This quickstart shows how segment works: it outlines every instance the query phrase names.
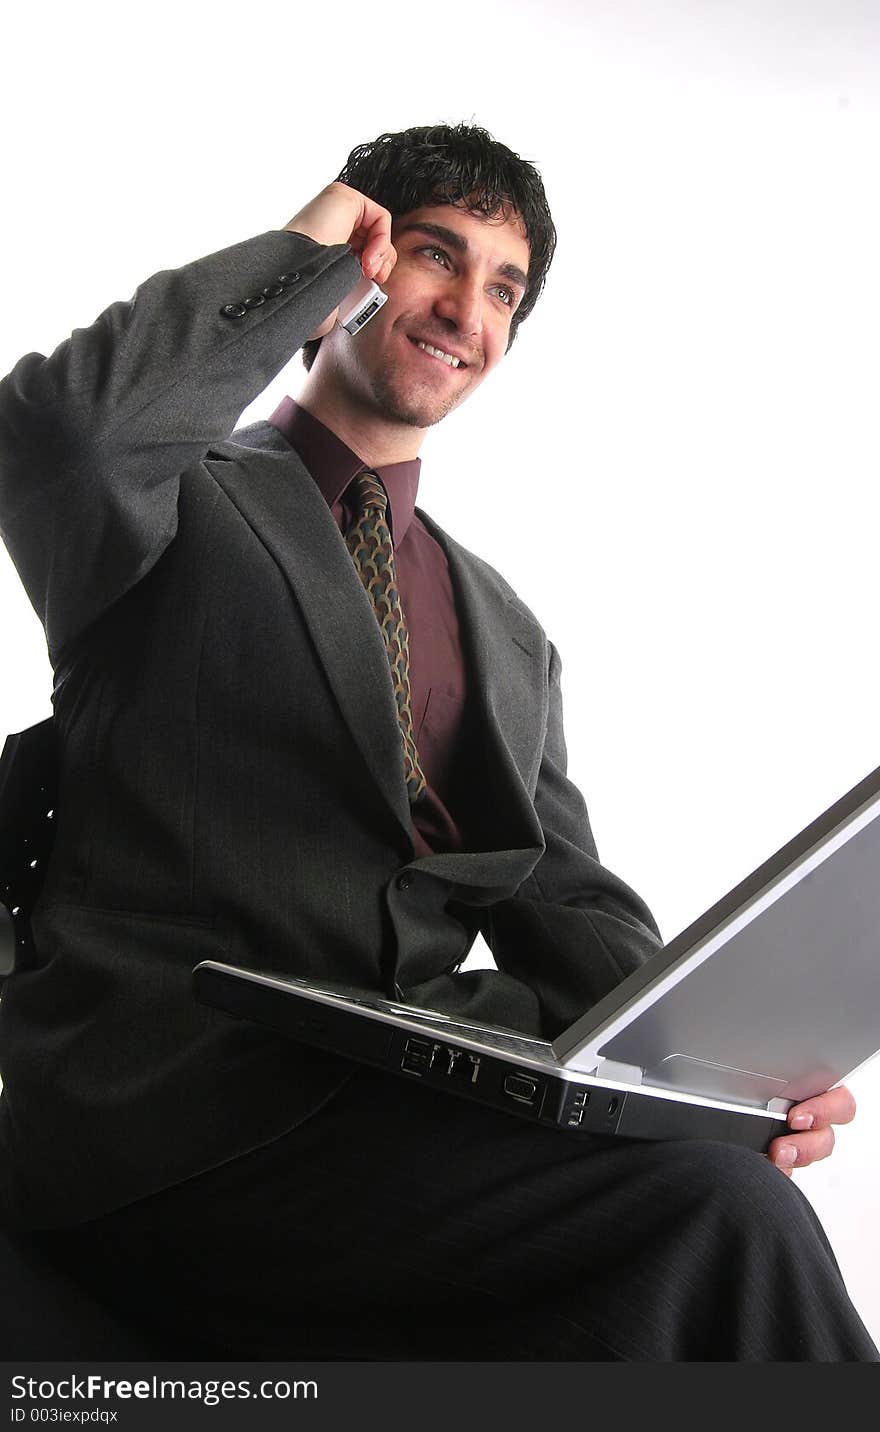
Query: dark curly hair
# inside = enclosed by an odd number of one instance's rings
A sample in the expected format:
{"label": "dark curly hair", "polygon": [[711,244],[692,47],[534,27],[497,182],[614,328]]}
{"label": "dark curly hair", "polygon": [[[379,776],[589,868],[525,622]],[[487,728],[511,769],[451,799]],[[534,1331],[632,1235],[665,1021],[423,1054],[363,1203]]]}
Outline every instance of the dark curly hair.
{"label": "dark curly hair", "polygon": [[[523,223],[530,251],[527,291],[512,317],[508,351],[519,326],[532,310],[542,290],[556,246],[556,233],[539,173],[531,161],[525,160],[477,126],[440,124],[384,134],[353,149],[336,180],[351,185],[387,209],[394,218],[430,204],[465,205],[469,211],[486,215],[518,213]],[[310,369],[322,340],[304,343],[302,353],[306,370]]]}

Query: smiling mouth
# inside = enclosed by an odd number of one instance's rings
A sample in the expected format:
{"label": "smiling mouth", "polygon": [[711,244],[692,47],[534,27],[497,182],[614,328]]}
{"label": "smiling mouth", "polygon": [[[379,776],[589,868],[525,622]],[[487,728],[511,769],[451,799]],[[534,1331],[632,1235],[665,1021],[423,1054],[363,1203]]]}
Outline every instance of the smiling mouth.
{"label": "smiling mouth", "polygon": [[421,340],[410,339],[411,343],[429,356],[451,368],[466,368],[467,364],[458,358],[433,345]]}

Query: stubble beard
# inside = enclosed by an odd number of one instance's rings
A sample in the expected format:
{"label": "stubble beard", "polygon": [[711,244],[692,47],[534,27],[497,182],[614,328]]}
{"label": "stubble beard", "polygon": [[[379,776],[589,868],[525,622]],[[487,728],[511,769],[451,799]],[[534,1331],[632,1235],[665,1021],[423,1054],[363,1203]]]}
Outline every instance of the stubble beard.
{"label": "stubble beard", "polygon": [[424,429],[437,424],[457,406],[465,395],[464,391],[451,393],[444,397],[439,394],[422,391],[418,393],[406,392],[406,377],[402,374],[398,382],[394,371],[383,370],[374,375],[371,386],[373,399],[379,409],[389,420]]}
{"label": "stubble beard", "polygon": [[[432,383],[427,373],[423,380],[411,368],[412,361],[398,355],[390,359],[388,352],[372,354],[369,362],[357,362],[357,351],[341,348],[342,362],[337,371],[336,383],[347,395],[347,400],[368,413],[378,414],[388,422],[423,430],[438,423],[465,399],[473,384],[449,384],[449,392],[442,392],[442,382]],[[411,326],[416,320],[414,315],[406,315],[399,321],[402,327]],[[368,332],[362,336],[368,341],[370,336]]]}
{"label": "stubble beard", "polygon": [[[388,420],[423,430],[438,423],[461,402],[468,389],[455,383],[444,393],[441,382],[432,382],[426,372],[424,379],[419,378],[417,365],[421,356],[416,351],[408,359],[398,354],[392,357],[386,352],[386,361],[376,363],[370,376],[370,389],[375,405]],[[417,313],[407,312],[397,317],[392,331],[405,334],[418,326],[421,321]],[[441,373],[438,377],[445,382]]]}

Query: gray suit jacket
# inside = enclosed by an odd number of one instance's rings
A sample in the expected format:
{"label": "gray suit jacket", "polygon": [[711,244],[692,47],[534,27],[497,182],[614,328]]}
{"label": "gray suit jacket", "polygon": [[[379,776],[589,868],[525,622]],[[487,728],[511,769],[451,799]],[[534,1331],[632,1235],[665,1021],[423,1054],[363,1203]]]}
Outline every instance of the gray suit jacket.
{"label": "gray suit jacket", "polygon": [[[483,785],[467,793],[469,849],[416,860],[387,658],[371,607],[325,501],[295,452],[268,423],[233,432],[236,420],[355,281],[360,267],[345,245],[327,248],[282,230],[269,232],[149,280],[46,357],[29,353],[0,385],[0,518],[3,535],[47,634],[62,750],[57,844],[34,920],[37,965],[11,979],[0,1007],[0,1189],[10,1218],[37,1226],[82,1220],[228,1160],[294,1128],[353,1076],[357,1067],[194,1004],[189,986],[192,966],[207,956],[375,989],[401,989],[409,1001],[552,1036],[660,946],[659,932],[642,900],[599,862],[582,796],[567,779],[557,654],[535,618],[499,574],[419,513],[448,556],[472,694],[466,725]],[[484,933],[499,969],[458,972],[478,930]]]}

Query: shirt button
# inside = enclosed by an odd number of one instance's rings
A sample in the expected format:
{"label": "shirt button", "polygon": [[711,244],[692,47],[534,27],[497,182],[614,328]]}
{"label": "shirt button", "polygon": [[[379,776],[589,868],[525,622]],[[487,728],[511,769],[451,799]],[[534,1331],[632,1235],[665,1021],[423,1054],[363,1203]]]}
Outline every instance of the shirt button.
{"label": "shirt button", "polygon": [[240,303],[230,303],[221,308],[220,315],[230,319],[237,319],[245,315],[247,311],[246,307]]}
{"label": "shirt button", "polygon": [[412,875],[408,873],[404,873],[399,876],[397,882],[398,888],[402,890],[406,890],[411,886],[413,879]]}

